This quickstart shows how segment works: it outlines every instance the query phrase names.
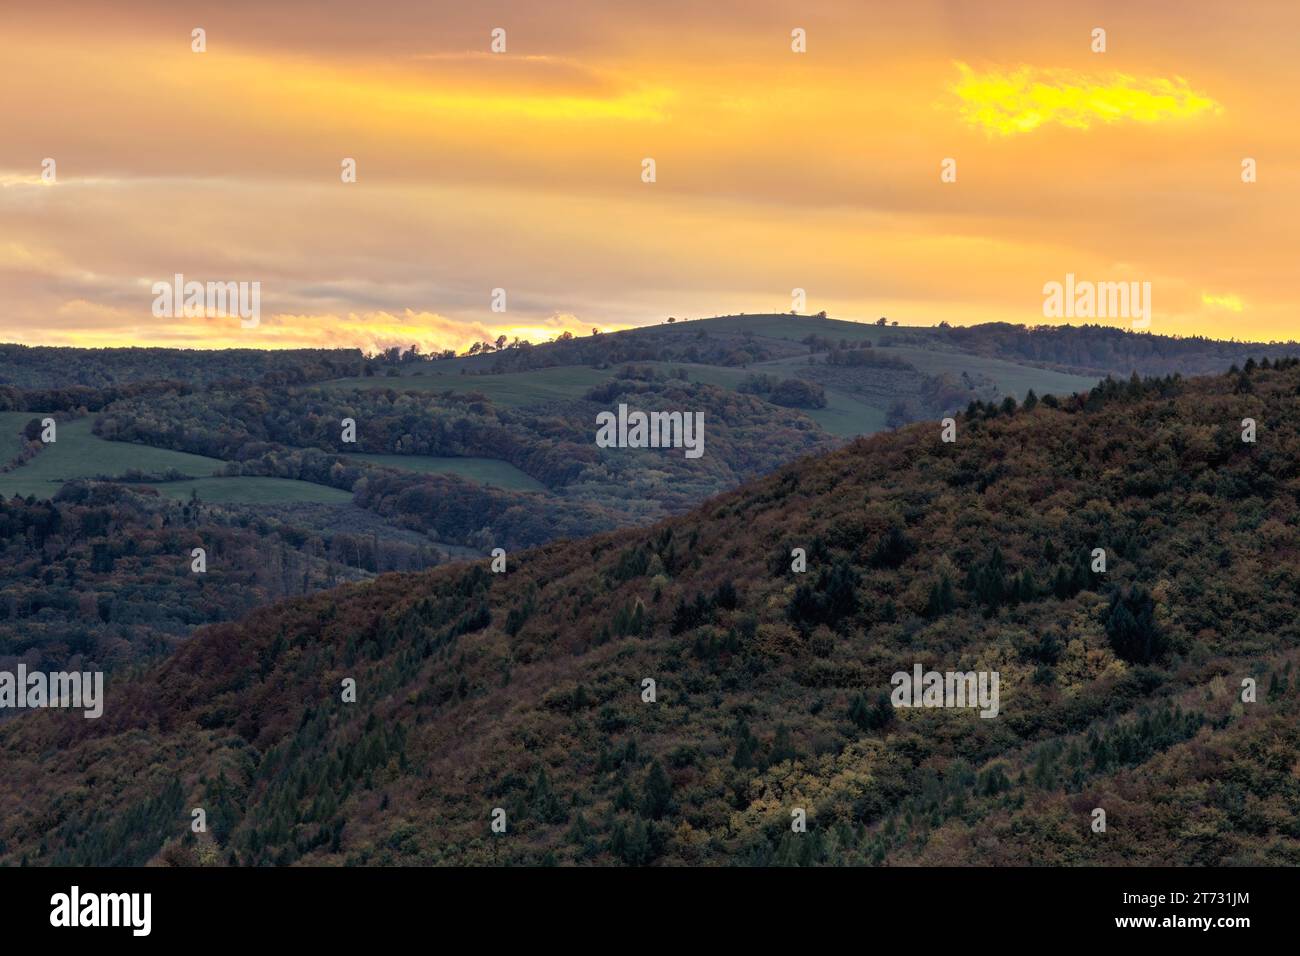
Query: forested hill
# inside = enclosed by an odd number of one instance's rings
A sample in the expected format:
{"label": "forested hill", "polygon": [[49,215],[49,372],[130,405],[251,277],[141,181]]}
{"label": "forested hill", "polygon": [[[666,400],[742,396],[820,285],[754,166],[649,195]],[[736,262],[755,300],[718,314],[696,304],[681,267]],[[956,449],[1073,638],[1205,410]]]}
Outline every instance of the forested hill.
{"label": "forested hill", "polygon": [[[804,361],[808,353],[821,354],[869,343],[901,361],[920,361],[922,371],[966,370],[971,374],[988,370],[976,357],[1058,370],[1096,379],[1111,376],[1218,373],[1251,357],[1275,359],[1300,352],[1300,342],[1247,342],[1198,336],[1184,337],[1098,324],[1031,326],[1001,322],[962,326],[918,326],[881,321],[868,323],[832,319],[824,315],[742,314],[652,325],[611,334],[567,338],[540,346],[514,345],[495,350],[486,342],[483,350],[455,360],[471,370],[516,371],[550,366],[607,364],[623,362],[674,361],[726,366],[785,366]],[[956,364],[935,364],[934,356],[946,356]]]}
{"label": "forested hill", "polygon": [[[1290,360],[1204,379],[1109,382],[1073,399],[971,405],[945,443],[939,422],[923,422],[799,461],[664,523],[511,554],[504,574],[482,562],[378,579],[258,610],[240,623],[212,625],[148,672],[110,679],[103,718],[47,710],[0,727],[0,860],[15,864],[493,863],[1292,864],[1300,860],[1300,689],[1297,678],[1300,493],[1300,364]],[[992,719],[966,708],[902,709],[890,704],[891,674],[923,668],[1000,674],[1000,706]],[[205,809],[208,832],[191,833],[192,809]],[[791,570],[795,548],[806,550],[807,571]],[[791,830],[795,811],[806,812],[807,832]],[[340,692],[355,679],[355,704]],[[1243,680],[1259,688],[1243,703]]]}
{"label": "forested hill", "polygon": [[255,348],[208,350],[161,348],[80,348],[0,344],[0,384],[23,389],[64,389],[75,386],[98,389],[167,380],[195,387],[221,382],[242,381],[271,385],[297,384],[354,374],[364,365],[364,357],[359,349],[295,349],[273,350]]}
{"label": "forested hill", "polygon": [[972,354],[992,356],[1015,362],[1027,362],[1083,374],[1126,376],[1135,371],[1143,375],[1183,374],[1190,375],[1219,373],[1234,363],[1240,365],[1250,357],[1275,359],[1300,353],[1300,342],[1258,343],[1212,339],[1200,336],[1175,337],[1097,325],[1029,327],[1004,323],[989,323],[968,327],[943,327],[937,338]]}

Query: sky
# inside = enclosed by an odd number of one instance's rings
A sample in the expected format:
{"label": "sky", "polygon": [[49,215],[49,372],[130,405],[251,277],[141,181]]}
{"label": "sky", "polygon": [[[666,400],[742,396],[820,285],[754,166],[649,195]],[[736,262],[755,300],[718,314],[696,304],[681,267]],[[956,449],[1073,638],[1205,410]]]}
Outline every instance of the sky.
{"label": "sky", "polygon": [[[1045,283],[1076,281],[1150,283],[1152,333],[1264,341],[1300,338],[1296,260],[1300,200],[1299,3],[1271,2],[1020,0],[783,3],[752,0],[430,2],[59,0],[5,6],[0,32],[0,341],[83,346],[457,348],[500,335],[531,340],[731,313],[789,312],[794,289],[805,290],[804,312],[909,325],[1071,322],[1044,316]],[[155,314],[155,282],[258,282],[262,313],[254,328],[229,315]],[[355,160],[356,182],[343,182],[344,160]],[[504,30],[505,52],[491,50],[496,28]],[[493,290],[503,288],[505,311],[493,311]],[[205,52],[194,52],[193,30],[204,30]],[[1254,160],[1255,182],[1242,182],[1246,159]],[[1096,320],[1131,328],[1126,316]]]}

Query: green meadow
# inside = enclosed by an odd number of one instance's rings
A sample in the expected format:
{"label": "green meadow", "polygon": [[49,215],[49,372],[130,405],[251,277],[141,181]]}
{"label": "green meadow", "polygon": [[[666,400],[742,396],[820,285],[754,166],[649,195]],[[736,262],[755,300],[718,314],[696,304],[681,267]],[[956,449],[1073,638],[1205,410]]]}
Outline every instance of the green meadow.
{"label": "green meadow", "polygon": [[422,473],[454,475],[482,484],[509,490],[546,492],[546,487],[511,464],[500,460],[484,458],[377,454],[348,454],[349,458],[377,465]]}
{"label": "green meadow", "polygon": [[[566,366],[519,373],[474,376],[443,372],[387,378],[353,378],[331,381],[326,388],[392,388],[400,390],[452,391],[458,393],[480,392],[495,404],[507,407],[528,407],[552,401],[578,400],[591,388],[614,377],[615,370],[602,370],[584,366]],[[801,410],[831,434],[848,437],[879,431],[885,427],[885,410],[869,405],[848,394],[827,389],[828,408],[816,410]],[[684,363],[638,362],[637,366],[649,366],[664,372],[684,368],[688,380],[735,389],[745,377],[764,366],[745,369]]]}
{"label": "green meadow", "polygon": [[322,387],[347,389],[366,388],[441,392],[449,389],[458,393],[480,392],[495,404],[508,407],[534,406],[551,401],[568,400],[579,397],[592,387],[612,377],[613,372],[584,366],[566,366],[495,375],[465,375],[436,368],[437,363],[430,363],[436,367],[421,369],[422,374],[393,377],[362,377],[333,380]]}
{"label": "green meadow", "polygon": [[[93,418],[88,417],[58,423],[56,441],[45,446],[36,456],[14,470],[0,474],[0,496],[52,497],[64,482],[76,479],[122,476],[129,472],[164,473],[172,469],[193,479],[144,485],[168,496],[186,500],[196,490],[201,499],[215,503],[250,504],[279,503],[294,501],[343,502],[352,500],[348,492],[298,480],[258,477],[215,477],[224,462],[218,459],[130,443],[109,441],[92,434]],[[3,461],[12,460],[21,444],[18,436],[23,426],[33,418],[43,417],[42,413],[0,412],[0,449],[10,450]]]}

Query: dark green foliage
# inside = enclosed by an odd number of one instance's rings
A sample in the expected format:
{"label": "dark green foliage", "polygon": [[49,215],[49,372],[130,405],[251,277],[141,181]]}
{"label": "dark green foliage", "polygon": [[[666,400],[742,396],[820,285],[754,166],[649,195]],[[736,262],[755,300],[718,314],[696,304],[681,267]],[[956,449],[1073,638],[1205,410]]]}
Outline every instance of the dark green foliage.
{"label": "dark green foliage", "polygon": [[747,769],[755,766],[759,743],[750,730],[748,725],[742,718],[738,718],[732,733],[735,746],[735,750],[732,762],[733,766],[738,769]]}
{"label": "dark green foliage", "polygon": [[835,625],[858,609],[857,588],[862,578],[847,560],[838,559],[830,569],[820,568],[813,584],[799,584],[787,608],[787,615],[793,623],[807,628],[817,624]]}
{"label": "dark green foliage", "polygon": [[980,564],[972,566],[968,573],[966,588],[977,603],[983,606],[990,612],[1013,597],[1006,578],[1006,567],[1000,548],[995,546],[986,560]]}
{"label": "dark green foliage", "polygon": [[874,702],[868,703],[866,696],[862,694],[855,695],[850,704],[848,715],[853,724],[863,731],[872,732],[880,730],[889,725],[894,715],[894,709],[887,694],[881,693],[875,696]]}
{"label": "dark green foliage", "polygon": [[1114,591],[1103,621],[1107,636],[1117,656],[1129,662],[1143,664],[1151,663],[1163,657],[1167,649],[1167,641],[1154,621],[1154,603],[1149,593],[1138,585]]}
{"label": "dark green foliage", "polygon": [[671,803],[672,793],[671,783],[661,764],[656,760],[651,763],[644,786],[641,803],[641,814],[649,819],[657,820],[662,818],[668,811]]}
{"label": "dark green foliage", "polygon": [[953,610],[957,606],[951,580],[945,574],[931,586],[925,611],[927,618],[936,618]]}
{"label": "dark green foliage", "polygon": [[608,849],[612,855],[628,866],[643,866],[651,862],[654,856],[650,829],[644,819],[636,817],[629,827],[622,819],[616,822],[611,833]]}
{"label": "dark green foliage", "polygon": [[567,821],[568,816],[551,787],[544,767],[539,770],[529,795],[529,802],[533,817],[540,822],[548,824],[560,824]]}
{"label": "dark green foliage", "polygon": [[915,544],[900,527],[893,526],[877,544],[870,557],[870,563],[873,567],[882,568],[898,568],[915,550]]}
{"label": "dark green foliage", "polygon": [[675,635],[694,628],[711,620],[715,605],[713,599],[702,593],[697,593],[693,601],[687,601],[684,597],[679,599],[673,611],[669,627],[670,633]]}

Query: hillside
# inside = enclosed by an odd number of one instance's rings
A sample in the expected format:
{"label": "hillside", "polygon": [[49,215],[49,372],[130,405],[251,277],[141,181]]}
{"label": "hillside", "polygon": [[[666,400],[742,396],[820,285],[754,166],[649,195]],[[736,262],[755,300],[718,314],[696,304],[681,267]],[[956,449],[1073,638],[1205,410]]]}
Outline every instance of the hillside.
{"label": "hillside", "polygon": [[316,381],[353,373],[365,360],[358,349],[239,349],[205,350],[162,348],[79,348],[6,344],[0,344],[0,384],[23,389],[109,388],[149,382],[170,381],[198,386],[238,380],[269,385],[283,385]]}
{"label": "hillside", "polygon": [[[888,399],[921,373],[889,367],[832,371],[819,408],[811,385],[797,408],[781,407],[771,389],[751,388],[760,378],[784,389],[805,372],[776,367],[805,349],[790,338],[806,330],[788,316],[699,322],[679,350],[671,325],[639,335],[615,334],[595,344],[631,342],[629,356],[653,359],[635,366],[560,366],[484,375],[482,362],[566,352],[566,342],[444,361],[412,361],[411,354],[365,359],[356,352],[222,350],[0,348],[0,435],[0,497],[23,496],[20,513],[81,483],[115,484],[158,499],[146,515],[120,504],[132,495],[100,490],[110,519],[84,525],[73,500],[52,500],[48,520],[53,532],[32,537],[19,524],[4,543],[0,574],[7,605],[0,631],[0,665],[116,667],[169,649],[199,623],[227,619],[271,599],[394,567],[417,567],[501,545],[513,550],[545,541],[660,520],[806,453],[833,447],[836,439],[886,427]],[[275,569],[265,567],[257,548],[221,548],[219,571],[257,587],[208,587],[196,613],[185,613],[197,584],[182,553],[159,551],[145,561],[125,560],[120,536],[151,536],[151,524],[188,529],[191,503],[226,510],[222,522],[274,526]],[[619,399],[700,408],[708,418],[709,456],[700,466],[652,453],[604,453],[590,444],[594,415]],[[737,344],[752,348],[757,331],[773,369],[757,375],[734,364]],[[346,416],[360,422],[357,445],[339,442],[339,421]],[[35,439],[46,416],[58,419],[59,441],[47,445]],[[818,322],[855,338],[864,327]],[[144,593],[152,609],[127,613]],[[381,539],[400,553],[378,559]],[[1088,379],[1038,384],[1087,387]]]}
{"label": "hillside", "polygon": [[1300,351],[1298,343],[1254,343],[1168,336],[1099,325],[1029,327],[998,322],[968,327],[885,325],[838,320],[821,315],[757,314],[674,321],[612,333],[565,338],[549,343],[475,343],[471,354],[424,356],[393,350],[364,367],[361,375],[329,384],[341,387],[395,387],[392,378],[401,378],[401,387],[481,393],[494,402],[522,407],[569,399],[608,379],[613,368],[628,362],[732,389],[758,374],[814,382],[825,391],[825,404],[801,409],[831,435],[848,438],[919,420],[940,417],[975,400],[1023,399],[1027,392],[1065,394],[1087,390],[1106,376],[1218,373],[1251,357],[1276,359]]}
{"label": "hillside", "polygon": [[[27,667],[113,669],[159,655],[200,624],[229,619],[272,600],[392,569],[424,568],[444,561],[657,521],[811,451],[829,449],[838,443],[800,412],[744,392],[639,367],[598,372],[589,387],[561,400],[496,403],[481,393],[384,387],[351,389],[314,382],[329,365],[313,353],[242,363],[244,352],[211,354],[160,350],[65,350],[66,368],[77,377],[125,384],[0,389],[0,498],[20,518],[0,530],[0,670]],[[697,409],[707,415],[707,457],[695,463],[669,450],[600,449],[593,443],[595,416],[622,401],[648,408]],[[193,382],[137,380],[150,358],[166,373],[177,362]],[[212,578],[190,572],[189,551],[206,544],[213,557]],[[214,528],[257,529],[237,546],[217,547],[229,534]],[[88,517],[78,503],[89,494],[103,504]],[[196,527],[197,512],[220,517],[215,525]],[[343,441],[343,421],[355,423],[355,441]],[[244,372],[213,382],[215,373]]]}
{"label": "hillside", "polygon": [[[56,671],[67,668],[112,671],[166,654],[202,624],[237,618],[264,604],[390,570],[428,568],[449,557],[419,536],[383,526],[376,518],[370,525],[343,510],[352,506],[302,504],[259,508],[254,516],[241,507],[209,501],[176,503],[144,486],[134,491],[113,484],[73,481],[62,486],[52,500],[0,499],[0,669],[12,672],[19,661],[34,670]],[[205,574],[191,573],[191,551],[200,546],[207,554]],[[325,524],[331,529],[324,537],[310,529]],[[17,717],[15,710],[3,709],[0,719]],[[301,513],[316,507],[326,514]]]}
{"label": "hillside", "polygon": [[800,410],[831,435],[847,439],[922,418],[939,416],[977,399],[1022,398],[1026,392],[1066,394],[1089,388],[1107,373],[1078,375],[974,353],[945,342],[940,329],[885,327],[813,316],[759,314],[684,321],[535,345],[518,343],[460,356],[387,355],[385,364],[368,366],[364,375],[329,384],[336,388],[394,387],[393,378],[401,379],[400,387],[478,393],[499,404],[521,407],[572,400],[592,387],[608,381],[617,367],[628,363],[666,376],[743,391],[757,378],[806,381],[825,393],[822,403],[798,405]]}
{"label": "hillside", "polygon": [[[1064,402],[971,404],[946,444],[937,423],[920,423],[791,464],[663,523],[511,554],[504,575],[479,562],[378,579],[260,609],[241,622],[210,626],[148,672],[111,679],[103,718],[47,710],[0,727],[0,859],[10,864],[338,863],[1223,864],[1300,863],[1300,689],[1296,681],[1300,428],[1294,413],[1300,364],[1288,361],[1197,380],[1112,381]],[[890,705],[890,675],[915,667],[999,673],[1000,708],[990,720],[969,709],[902,709]],[[191,808],[205,807],[210,831],[196,838],[189,829]],[[806,810],[808,833],[791,833],[791,810]],[[506,811],[507,833],[490,831],[494,807]],[[792,571],[791,549],[806,549],[807,571]],[[1258,682],[1258,700],[1242,702],[1242,679]],[[1107,811],[1106,833],[1091,830],[1094,808]],[[356,679],[356,703],[340,699],[344,679]],[[1244,418],[1257,422],[1257,442],[1242,442]],[[645,678],[657,682],[654,703],[642,699]],[[1106,571],[1094,571],[1095,548],[1106,550]]]}
{"label": "hillside", "polygon": [[[428,356],[398,349],[367,357],[350,350],[281,352],[0,347],[0,379],[25,385],[0,385],[0,497],[53,530],[36,534],[17,521],[0,545],[0,668],[70,663],[113,669],[163,653],[200,624],[230,619],[268,601],[393,569],[408,569],[660,521],[808,454],[827,452],[853,437],[955,412],[971,403],[1087,391],[1105,369],[1127,362],[1221,369],[1244,344],[1172,339],[1096,327],[1033,329],[1002,325],[960,329],[867,325],[814,316],[743,314],[538,344],[477,343],[473,354]],[[207,588],[198,613],[183,613],[198,590],[185,555],[160,549],[141,562],[123,550],[122,537],[152,538],[158,528],[193,528],[193,508],[268,540],[275,566],[267,567],[257,546],[222,548],[219,571],[250,586]],[[694,410],[705,414],[707,453],[695,461],[665,450],[600,448],[593,441],[596,416],[623,403],[637,408]],[[77,502],[92,492],[106,502],[107,519],[84,523]],[[57,421],[57,442],[41,438],[48,417]],[[144,610],[127,612],[138,595],[150,596]],[[355,441],[343,440],[343,422],[355,423]]]}

